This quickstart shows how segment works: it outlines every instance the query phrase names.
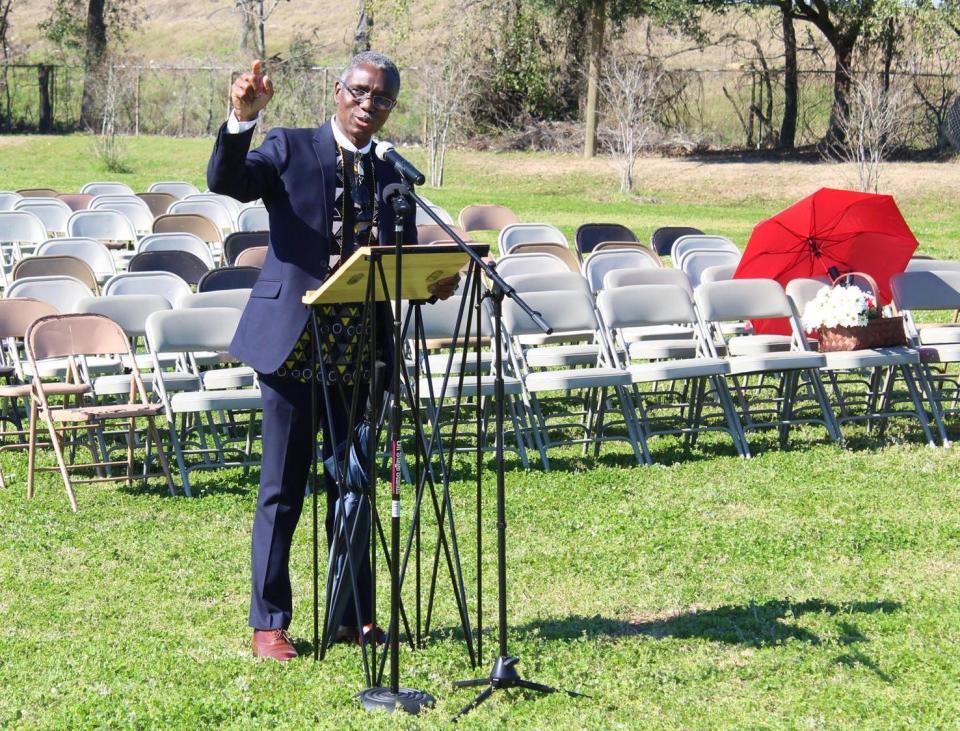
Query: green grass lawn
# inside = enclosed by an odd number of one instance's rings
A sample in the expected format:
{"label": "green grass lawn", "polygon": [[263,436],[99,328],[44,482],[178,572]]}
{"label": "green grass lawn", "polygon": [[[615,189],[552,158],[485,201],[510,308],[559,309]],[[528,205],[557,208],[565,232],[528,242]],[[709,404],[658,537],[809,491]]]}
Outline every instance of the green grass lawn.
{"label": "green grass lawn", "polygon": [[[671,437],[652,442],[656,466],[639,469],[623,446],[606,447],[596,460],[572,448],[552,453],[554,469],[522,471],[511,455],[507,463],[510,650],[522,658],[520,671],[531,679],[588,693],[589,699],[500,693],[461,724],[469,728],[946,728],[960,718],[960,496],[957,484],[960,451],[925,448],[917,426],[895,422],[883,439],[849,426],[850,447],[826,445],[822,430],[801,428],[782,451],[772,435],[751,439],[756,457],[742,461],[720,437],[712,436],[690,450]],[[450,681],[487,672],[496,642],[494,474],[483,472],[484,660],[480,669],[471,668],[461,639],[449,581],[441,577],[432,635],[422,650],[402,652],[402,683],[434,693],[438,708],[419,719],[365,715],[352,698],[364,686],[358,650],[337,645],[322,664],[305,657],[284,666],[251,659],[246,625],[250,529],[256,497],[257,472],[195,473],[195,498],[169,497],[161,485],[78,487],[79,513],[71,513],[56,472],[42,474],[35,499],[25,500],[25,455],[7,450],[0,457],[8,485],[0,494],[0,728],[441,728],[472,693],[452,690]],[[707,199],[700,190],[660,192],[652,181],[637,199],[616,193],[616,177],[588,168],[552,174],[548,156],[453,153],[447,188],[426,194],[454,211],[472,201],[505,202],[526,219],[558,222],[568,233],[583,220],[621,220],[645,237],[656,224],[680,221],[730,235],[742,245],[754,223],[790,201],[768,195],[760,175],[745,189]],[[0,139],[0,189],[47,184],[69,191],[92,179],[124,178],[139,190],[155,179],[187,179],[201,184],[210,140],[131,140],[131,175],[114,176],[97,169],[86,137]],[[960,221],[952,206],[932,192],[905,201],[906,219],[937,252],[954,255]],[[477,596],[475,497],[469,460],[458,461],[453,497],[473,622]],[[305,654],[311,643],[309,521],[306,515],[294,544],[295,640]],[[423,531],[432,552],[433,510]],[[409,584],[404,600],[411,614],[414,600]]]}

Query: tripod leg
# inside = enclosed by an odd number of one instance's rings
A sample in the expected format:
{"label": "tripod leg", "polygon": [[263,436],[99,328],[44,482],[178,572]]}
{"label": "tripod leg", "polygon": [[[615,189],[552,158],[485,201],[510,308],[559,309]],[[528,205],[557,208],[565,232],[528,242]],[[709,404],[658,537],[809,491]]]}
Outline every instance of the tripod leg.
{"label": "tripod leg", "polygon": [[477,678],[479,679],[474,679],[458,681],[454,681],[453,686],[456,689],[472,687],[479,687],[490,684],[490,678]]}
{"label": "tripod leg", "polygon": [[461,717],[476,708],[485,701],[492,695],[494,689],[493,686],[488,686],[472,701],[458,712],[451,720],[455,722]]}

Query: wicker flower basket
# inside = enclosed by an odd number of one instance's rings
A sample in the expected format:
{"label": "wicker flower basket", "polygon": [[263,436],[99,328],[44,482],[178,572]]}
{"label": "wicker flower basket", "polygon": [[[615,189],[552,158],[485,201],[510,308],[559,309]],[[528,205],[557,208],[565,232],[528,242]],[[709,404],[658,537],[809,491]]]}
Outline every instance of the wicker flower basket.
{"label": "wicker flower basket", "polygon": [[[902,315],[894,317],[878,317],[869,320],[866,326],[838,326],[830,327],[820,326],[819,331],[819,352],[847,351],[885,347],[905,346],[907,342]],[[878,288],[874,279],[868,274],[856,272],[856,276],[870,284],[875,302],[879,302]],[[837,286],[842,277],[833,282],[833,286]]]}

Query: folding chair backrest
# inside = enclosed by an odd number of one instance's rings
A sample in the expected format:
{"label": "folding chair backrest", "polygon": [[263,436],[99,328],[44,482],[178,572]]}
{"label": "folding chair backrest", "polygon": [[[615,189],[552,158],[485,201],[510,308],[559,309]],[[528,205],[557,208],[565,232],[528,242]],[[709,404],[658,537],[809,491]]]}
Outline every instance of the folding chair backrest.
{"label": "folding chair backrest", "polygon": [[686,235],[676,240],[673,245],[670,256],[674,266],[678,268],[682,268],[683,257],[691,251],[728,251],[739,255],[740,251],[733,242],[725,237],[712,235]]}
{"label": "folding chair backrest", "polygon": [[162,192],[146,192],[136,194],[148,207],[154,217],[167,213],[169,208],[177,199],[176,197],[171,194]]}
{"label": "folding chair backrest", "polygon": [[245,249],[260,246],[266,247],[269,242],[269,232],[265,231],[236,231],[227,236],[223,243],[223,251],[224,261],[226,265],[234,265],[239,254]]}
{"label": "folding chair backrest", "polygon": [[694,235],[703,235],[704,232],[699,229],[694,227],[678,226],[666,226],[655,229],[651,236],[651,247],[659,256],[669,256],[676,241],[683,236]]}
{"label": "folding chair backrest", "polygon": [[575,244],[578,251],[583,255],[593,251],[597,244],[607,241],[627,241],[638,242],[637,236],[628,228],[620,224],[612,223],[586,223],[577,228],[575,234]]}
{"label": "folding chair backrest", "polygon": [[198,292],[204,293],[225,290],[251,289],[261,273],[260,268],[248,266],[233,266],[213,269],[206,273],[200,280],[197,286]]}
{"label": "folding chair backrest", "polygon": [[937,259],[920,259],[912,258],[907,265],[905,271],[909,272],[920,271],[960,271],[960,261]]}
{"label": "folding chair backrest", "polygon": [[[461,294],[454,294],[449,298],[421,308],[421,321],[423,325],[424,337],[428,340],[446,340],[453,337],[459,311],[463,298]],[[467,339],[465,331],[469,312],[464,311],[458,338],[461,344]],[[488,318],[481,312],[481,334],[486,336],[490,334]],[[476,312],[471,316],[470,337],[476,333]],[[411,323],[409,335],[413,336],[413,327]]]}
{"label": "folding chair backrest", "polygon": [[223,234],[220,228],[211,220],[201,215],[195,214],[182,214],[168,213],[155,217],[153,225],[153,233],[185,232],[197,235],[202,240],[209,243],[214,242],[222,242]]}
{"label": "folding chair backrest", "polygon": [[26,278],[31,278],[51,276],[64,276],[77,279],[95,293],[98,287],[95,273],[85,261],[76,257],[67,255],[49,255],[47,256],[34,256],[21,259],[14,267],[12,277],[14,281]]}
{"label": "folding chair backrest", "polygon": [[76,193],[77,194],[67,194],[63,193],[55,196],[69,206],[71,210],[75,211],[80,210],[84,210],[88,208],[90,203],[93,199],[93,195]]}
{"label": "folding chair backrest", "polygon": [[464,207],[459,214],[459,223],[461,228],[467,232],[488,230],[493,231],[499,231],[506,226],[521,222],[514,212],[505,206],[493,204],[474,204]]}
{"label": "folding chair backrest", "polygon": [[546,253],[551,254],[562,260],[570,271],[576,272],[580,272],[580,261],[575,253],[567,246],[555,243],[527,243],[515,244],[511,249],[510,254],[535,253]]}
{"label": "folding chair backrest", "polygon": [[176,200],[182,199],[188,195],[200,193],[198,188],[190,183],[182,181],[158,181],[149,186],[148,191],[152,193],[157,192],[173,195]]}
{"label": "folding chair backrest", "polygon": [[89,237],[100,241],[125,242],[135,243],[137,239],[137,232],[132,222],[124,214],[110,210],[87,210],[75,211],[70,217],[67,224],[67,232],[70,237]]}
{"label": "folding chair backrest", "polygon": [[164,271],[173,273],[179,276],[189,284],[196,285],[209,269],[206,263],[198,257],[188,252],[179,250],[170,250],[166,251],[143,251],[133,256],[128,263],[128,272],[149,272]]}
{"label": "folding chair backrest", "polygon": [[[421,196],[429,209],[442,221],[446,224],[451,226],[455,223],[449,212],[441,206],[434,204],[424,197]],[[415,220],[417,225],[430,224],[435,221],[422,209],[418,206],[416,210]]]}
{"label": "folding chair backrest", "polygon": [[18,193],[11,191],[0,191],[0,211],[4,211],[13,210],[15,205],[18,201],[23,200],[23,197]]}
{"label": "folding chair backrest", "polygon": [[205,217],[214,223],[220,230],[224,236],[236,228],[230,211],[222,203],[212,200],[197,200],[193,198],[185,198],[172,204],[168,210],[170,214],[193,214]]}
{"label": "folding chair backrest", "polygon": [[890,283],[894,302],[899,310],[951,310],[960,309],[960,271],[943,271],[912,271],[896,274],[891,278]]}
{"label": "folding chair backrest", "polygon": [[649,255],[643,251],[635,249],[604,249],[590,254],[583,264],[583,271],[593,291],[598,291],[603,288],[604,278],[608,272],[618,269],[628,269],[659,268]]}
{"label": "folding chair backrest", "polygon": [[247,248],[240,252],[234,262],[234,266],[241,267],[249,267],[262,268],[264,262],[267,254],[268,246],[256,246]]}
{"label": "folding chair backrest", "polygon": [[85,298],[77,304],[77,312],[99,314],[108,317],[119,325],[126,334],[131,337],[139,337],[145,334],[146,321],[151,313],[171,309],[171,305],[165,298],[158,295],[112,295]]}
{"label": "folding chair backrest", "polygon": [[524,253],[506,255],[497,260],[496,267],[498,272],[504,279],[524,274],[536,274],[547,275],[553,272],[569,272],[569,267],[559,258],[549,253]]}
{"label": "folding chair backrest", "polygon": [[237,231],[269,231],[270,227],[269,220],[269,215],[265,206],[251,206],[241,210],[237,220]]}
{"label": "folding chair backrest", "polygon": [[498,234],[498,248],[501,255],[509,253],[513,245],[523,242],[545,242],[558,243],[568,247],[568,241],[562,232],[554,226],[543,223],[519,223],[506,226]]}
{"label": "folding chair backrest", "polygon": [[804,310],[807,304],[816,297],[817,293],[824,287],[830,287],[832,282],[814,278],[797,278],[787,283],[785,291],[789,299],[793,302],[798,314],[802,316]]}
{"label": "folding chair backrest", "polygon": [[23,338],[29,326],[39,318],[58,313],[57,309],[49,303],[29,297],[0,298],[0,339],[15,338]]}
{"label": "folding chair backrest", "polygon": [[0,242],[14,242],[40,244],[48,238],[45,224],[34,213],[27,211],[0,211]]}
{"label": "folding chair backrest", "polygon": [[55,307],[58,312],[63,313],[75,312],[78,301],[95,294],[88,286],[79,280],[69,276],[55,275],[22,278],[11,283],[6,292],[6,297],[29,297],[44,301]]}
{"label": "folding chair backrest", "polygon": [[635,285],[660,284],[668,284],[683,287],[691,296],[693,289],[687,275],[680,270],[667,268],[648,269],[618,269],[609,271],[604,278],[603,285],[604,289]]}
{"label": "folding chair backrest", "polygon": [[242,310],[249,300],[251,288],[236,288],[184,294],[175,303],[176,308],[181,309],[219,308],[228,307]]}
{"label": "folding chair backrest", "polygon": [[91,182],[84,185],[79,192],[95,196],[106,194],[129,194],[133,196],[134,192],[131,187],[123,183],[117,182]]}
{"label": "folding chair backrest", "polygon": [[175,274],[168,272],[123,272],[112,277],[104,284],[103,294],[107,296],[116,295],[129,295],[152,294],[164,297],[172,307],[182,295],[191,293],[190,286],[184,279]]}
{"label": "folding chair backrest", "polygon": [[[418,243],[424,245],[428,245],[438,241],[450,240],[450,235],[438,225],[433,223],[426,224],[417,224]],[[458,226],[449,226],[459,237],[465,241],[470,241],[472,240],[468,233]]]}
{"label": "folding chair backrest", "polygon": [[64,234],[67,229],[66,224],[73,212],[67,204],[57,198],[47,198],[35,197],[33,198],[25,198],[16,203],[13,210],[29,211],[42,220],[49,235]]}
{"label": "folding chair backrest", "polygon": [[589,284],[581,274],[572,272],[558,272],[547,274],[523,274],[510,277],[507,281],[518,293],[545,291],[561,291],[574,290],[591,295]]}
{"label": "folding chair backrest", "polygon": [[[564,291],[552,291],[524,292],[524,299],[533,310],[539,312],[556,333],[597,330],[597,323],[590,295],[582,291],[566,290]],[[515,336],[526,335],[540,335],[544,333],[513,300],[507,298],[504,303],[503,320],[504,327],[508,333]]]}
{"label": "folding chair backrest", "polygon": [[51,188],[41,187],[36,188],[25,188],[17,189],[16,193],[17,193],[23,197],[57,197],[60,193],[56,190]]}
{"label": "folding chair backrest", "polygon": [[[187,201],[204,201],[213,202],[219,205],[229,213],[234,227],[244,204],[237,200],[229,196],[210,192],[202,192],[188,195],[182,200]],[[258,202],[253,205],[263,205]]]}
{"label": "folding chair backrest", "polygon": [[667,284],[652,284],[648,285],[631,285],[602,291],[598,294],[597,303],[604,322],[611,328],[624,328],[689,323],[696,319],[690,294],[687,290],[680,286]]}
{"label": "folding chair backrest", "polygon": [[740,253],[720,250],[693,250],[684,254],[680,262],[680,269],[686,273],[690,280],[691,284],[695,289],[700,283],[702,274],[706,269],[716,266],[736,266],[740,260]]}
{"label": "folding chair backrest", "polygon": [[90,238],[73,237],[69,238],[51,239],[40,244],[34,253],[38,257],[58,255],[71,256],[83,260],[90,268],[98,278],[110,276],[116,273],[116,263],[108,248],[98,241]]}
{"label": "folding chair backrest", "polygon": [[737,268],[737,264],[720,264],[706,267],[700,274],[700,282],[711,282],[732,279]]}
{"label": "folding chair backrest", "polygon": [[150,251],[185,251],[192,254],[201,260],[209,268],[214,268],[213,256],[209,245],[194,234],[183,232],[174,232],[176,233],[150,234],[143,237],[137,245],[137,252]]}
{"label": "folding chair backrest", "polygon": [[241,312],[238,308],[214,308],[180,309],[154,313],[148,317],[146,325],[148,341],[152,351],[167,352],[223,351],[228,349],[240,319]]}
{"label": "folding chair backrest", "polygon": [[81,355],[95,355],[130,354],[130,344],[126,335],[117,323],[104,315],[71,313],[47,316],[38,320],[31,325],[26,334],[27,349],[34,360]]}
{"label": "folding chair backrest", "polygon": [[738,320],[788,317],[792,316],[792,308],[781,285],[772,279],[735,279],[702,284],[694,290],[694,298],[698,309],[703,318],[709,322],[740,321]]}
{"label": "folding chair backrest", "polygon": [[95,197],[89,206],[90,210],[110,210],[118,212],[126,216],[133,224],[138,234],[149,232],[152,228],[154,214],[146,203],[137,196],[104,195]]}

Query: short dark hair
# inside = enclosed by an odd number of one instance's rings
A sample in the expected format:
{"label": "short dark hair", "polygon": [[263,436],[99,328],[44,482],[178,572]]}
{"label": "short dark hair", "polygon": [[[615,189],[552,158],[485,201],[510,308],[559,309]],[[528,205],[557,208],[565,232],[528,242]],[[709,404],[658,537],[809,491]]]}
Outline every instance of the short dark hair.
{"label": "short dark hair", "polygon": [[365,51],[355,55],[350,62],[341,75],[340,79],[345,82],[346,79],[353,70],[362,65],[369,65],[382,70],[386,72],[389,80],[394,83],[398,91],[400,87],[400,73],[398,68],[394,62],[387,56],[381,53],[373,51]]}

